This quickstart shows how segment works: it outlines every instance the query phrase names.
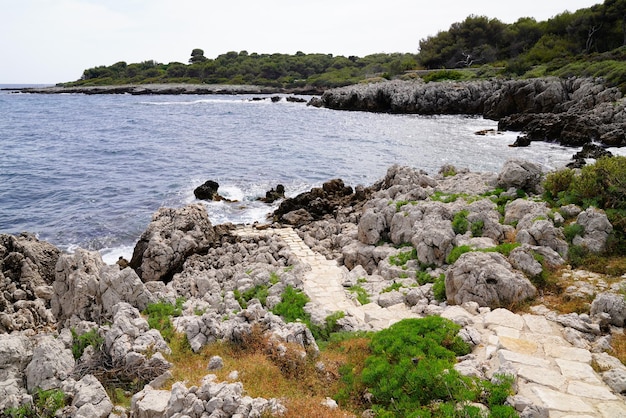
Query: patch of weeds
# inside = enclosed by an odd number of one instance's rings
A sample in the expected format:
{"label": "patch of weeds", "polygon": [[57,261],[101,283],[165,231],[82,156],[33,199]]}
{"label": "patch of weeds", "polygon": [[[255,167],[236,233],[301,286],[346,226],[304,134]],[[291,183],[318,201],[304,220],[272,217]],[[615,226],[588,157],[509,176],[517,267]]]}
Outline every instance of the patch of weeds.
{"label": "patch of weeds", "polygon": [[468,210],[461,210],[454,215],[452,222],[452,227],[455,234],[463,234],[467,231],[469,227],[469,223],[467,219],[469,212]]}
{"label": "patch of weeds", "polygon": [[416,280],[419,285],[423,285],[428,283],[432,283],[435,281],[435,277],[434,279],[431,274],[425,271],[420,271],[416,272]]}
{"label": "patch of weeds", "polygon": [[51,418],[56,416],[56,411],[65,407],[67,395],[62,391],[58,389],[43,390],[37,387],[33,395],[33,404],[26,404],[16,408],[9,408],[1,413],[3,417],[22,418]]}
{"label": "patch of weeds", "polygon": [[486,252],[497,252],[507,257],[509,256],[512,250],[520,246],[522,244],[515,242],[506,242],[493,247],[484,249],[480,249],[479,251]]}
{"label": "patch of weeds", "polygon": [[386,293],[398,290],[402,287],[402,284],[398,282],[396,282],[383,289],[381,293]]}
{"label": "patch of weeds", "polygon": [[272,310],[273,313],[282,317],[287,322],[303,321],[309,317],[304,310],[304,307],[310,300],[306,294],[300,290],[288,285],[284,290],[281,296],[281,300]]}
{"label": "patch of weeds", "polygon": [[[291,272],[294,268],[296,266],[292,265],[290,265],[286,267],[282,270],[285,272]],[[271,281],[271,277],[273,276],[270,276],[270,283]],[[274,284],[276,283],[271,283]]]}
{"label": "patch of weeds", "polygon": [[415,201],[404,200],[400,200],[398,201],[391,201],[390,204],[395,204],[396,210],[396,212],[400,212],[401,208],[406,205],[411,204],[411,205],[415,205],[418,203]]}
{"label": "patch of weeds", "polygon": [[460,198],[468,195],[464,194],[446,193],[440,191],[436,191],[429,197],[434,201],[438,201],[444,203],[450,203],[454,202]]}
{"label": "patch of weeds", "polygon": [[[263,285],[259,284],[254,286],[254,287],[243,292],[243,293],[236,289],[233,292],[235,298],[243,309],[246,308],[249,301],[255,298],[259,300],[264,307],[269,293],[269,289],[267,285]],[[270,278],[271,281],[271,275]]]}
{"label": "patch of weeds", "polygon": [[440,302],[446,301],[447,299],[445,284],[445,274],[442,273],[434,282],[432,288],[433,294],[436,300]]}
{"label": "patch of weeds", "polygon": [[88,346],[92,346],[95,350],[99,350],[102,346],[104,342],[104,338],[98,334],[97,327],[81,335],[77,334],[74,328],[70,329],[73,341],[71,349],[72,349],[72,353],[75,359],[79,359],[82,355],[84,351]]}
{"label": "patch of weeds", "polygon": [[415,248],[413,248],[409,251],[401,252],[395,255],[391,255],[389,258],[389,264],[400,267],[406,266],[408,261],[417,259],[417,253]]}
{"label": "patch of weeds", "polygon": [[473,251],[473,250],[470,246],[466,245],[461,245],[463,246],[454,247],[446,258],[446,263],[451,265],[455,263],[461,255],[468,252]]}
{"label": "patch of weeds", "polygon": [[366,304],[370,303],[369,295],[365,289],[361,286],[357,284],[350,287],[348,290],[349,291],[355,294],[356,294],[356,298],[358,302],[362,305],[366,305]]}
{"label": "patch of weeds", "polygon": [[472,237],[481,237],[483,234],[484,225],[484,221],[482,220],[478,220],[471,223],[471,228],[470,226]]}
{"label": "patch of weeds", "polygon": [[566,239],[569,243],[572,243],[573,239],[578,235],[580,236],[584,235],[585,230],[583,226],[574,222],[563,227],[563,233]]}
{"label": "patch of weeds", "polygon": [[174,304],[163,301],[155,303],[149,304],[143,312],[143,314],[148,316],[147,321],[151,329],[157,329],[161,334],[165,341],[170,342],[173,337],[174,337],[175,331],[170,319],[172,316],[176,317],[182,315],[182,306],[186,299],[179,297]]}

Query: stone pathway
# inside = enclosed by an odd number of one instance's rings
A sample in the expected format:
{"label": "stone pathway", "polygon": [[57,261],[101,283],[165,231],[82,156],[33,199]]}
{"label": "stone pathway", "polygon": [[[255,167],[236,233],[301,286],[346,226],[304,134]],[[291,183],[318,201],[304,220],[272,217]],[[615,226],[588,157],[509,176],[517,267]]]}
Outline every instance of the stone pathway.
{"label": "stone pathway", "polygon": [[[491,372],[506,364],[514,368],[518,375],[518,396],[525,398],[533,405],[545,408],[550,418],[626,418],[626,402],[623,396],[615,393],[602,381],[602,377],[592,368],[592,362],[599,359],[588,350],[575,347],[563,338],[563,325],[547,320],[545,316],[529,314],[519,315],[504,309],[489,310],[484,308],[472,313],[460,306],[449,306],[441,313],[444,317],[469,324],[481,334],[481,342],[474,350],[475,363],[487,365]],[[311,267],[303,279],[305,292],[313,302],[331,312],[343,311],[375,330],[382,329],[404,318],[420,316],[410,311],[404,304],[383,308],[374,303],[361,306],[348,297],[342,285],[344,270],[338,267],[335,261],[329,260],[311,250],[291,227],[262,230],[245,227],[236,231],[237,235],[246,236],[273,234],[280,236],[300,260]]]}
{"label": "stone pathway", "polygon": [[328,260],[320,254],[314,252],[304,242],[293,228],[270,228],[263,230],[257,230],[250,227],[244,227],[236,230],[236,234],[242,236],[251,236],[265,234],[273,234],[278,236],[285,242],[300,261],[312,267],[303,278],[303,290],[314,304],[318,305],[331,313],[341,311],[353,317],[360,325],[373,330],[378,330],[386,328],[404,318],[416,318],[421,316],[414,313],[404,304],[400,304],[384,308],[375,303],[360,305],[348,296],[342,284],[345,272],[334,260]]}

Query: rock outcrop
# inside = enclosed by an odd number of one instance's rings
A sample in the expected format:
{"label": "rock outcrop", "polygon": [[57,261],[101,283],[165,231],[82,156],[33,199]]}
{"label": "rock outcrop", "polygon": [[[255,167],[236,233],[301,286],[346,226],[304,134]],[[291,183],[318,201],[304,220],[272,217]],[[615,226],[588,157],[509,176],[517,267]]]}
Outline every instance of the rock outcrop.
{"label": "rock outcrop", "polygon": [[164,281],[169,281],[175,273],[180,271],[184,260],[192,254],[205,252],[220,239],[208,217],[205,207],[199,204],[192,204],[179,209],[160,208],[153,217],[148,229],[143,233],[135,247],[130,265],[144,282],[159,280]]}
{"label": "rock outcrop", "polygon": [[562,79],[549,77],[538,79],[424,83],[420,81],[390,81],[368,84],[361,84],[328,90],[318,99],[310,104],[335,109],[398,113],[435,114],[474,114],[499,121],[498,130],[523,131],[528,140],[557,141],[565,145],[578,146],[594,141],[610,146],[625,146],[626,106],[619,89],[605,86],[601,81],[587,78]]}

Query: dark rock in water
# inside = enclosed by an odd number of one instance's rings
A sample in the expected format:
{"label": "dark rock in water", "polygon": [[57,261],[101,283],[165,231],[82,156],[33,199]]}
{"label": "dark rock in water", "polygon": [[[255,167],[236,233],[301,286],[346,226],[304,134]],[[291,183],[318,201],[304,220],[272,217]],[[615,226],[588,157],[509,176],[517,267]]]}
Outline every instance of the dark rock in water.
{"label": "dark rock in water", "polygon": [[600,145],[591,143],[587,144],[584,144],[581,151],[577,152],[572,158],[575,160],[589,158],[598,159],[604,157],[611,157],[613,154]]}
{"label": "dark rock in water", "polygon": [[475,131],[475,135],[483,136],[492,135],[496,135],[500,133],[495,129],[484,129],[476,132]]}
{"label": "dark rock in water", "polygon": [[508,146],[512,147],[526,147],[530,146],[531,140],[528,136],[524,135],[517,137],[515,142],[512,144]]}
{"label": "dark rock in water", "polygon": [[[283,201],[273,215],[275,220],[298,225],[314,220],[318,220],[323,218],[327,215],[334,215],[338,208],[349,204],[353,204],[366,196],[366,193],[355,194],[351,186],[346,186],[341,179],[335,179],[327,182],[320,188],[314,188],[293,198],[287,199]],[[298,216],[290,216],[290,212],[297,212]]]}
{"label": "dark rock in water", "polygon": [[219,184],[216,181],[209,180],[200,186],[199,186],[194,190],[194,194],[197,199],[202,200],[223,201],[232,202],[231,200],[227,199],[220,195],[218,193]]}
{"label": "dark rock in water", "polygon": [[272,98],[271,96],[271,101],[274,103],[278,102],[282,99],[281,98],[280,96],[273,96]]}
{"label": "dark rock in water", "polygon": [[285,198],[285,190],[284,185],[280,184],[278,184],[275,189],[273,188],[270,190],[266,192],[266,197],[257,199],[266,203],[272,203],[276,201],[277,200]]}
{"label": "dark rock in water", "polygon": [[220,185],[216,181],[209,180],[200,186],[199,186],[194,190],[194,194],[197,199],[204,200],[220,200],[217,192]]}
{"label": "dark rock in water", "polygon": [[290,96],[286,98],[286,101],[289,102],[299,103],[303,103],[307,102],[306,99],[296,97],[292,96]]}

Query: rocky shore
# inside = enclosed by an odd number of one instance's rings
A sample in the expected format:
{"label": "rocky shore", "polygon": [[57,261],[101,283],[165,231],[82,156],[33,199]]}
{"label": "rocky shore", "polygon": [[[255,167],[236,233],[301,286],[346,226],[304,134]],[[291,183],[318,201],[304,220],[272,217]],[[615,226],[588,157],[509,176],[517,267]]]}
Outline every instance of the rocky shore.
{"label": "rocky shore", "polygon": [[312,105],[334,109],[433,115],[438,114],[456,114],[479,115],[499,122],[499,130],[522,131],[526,137],[519,142],[527,146],[532,141],[555,141],[568,146],[579,146],[593,142],[615,147],[626,146],[626,102],[617,88],[608,87],[599,79],[575,78],[566,79],[554,78],[541,78],[537,79],[509,80],[494,79],[481,81],[425,83],[421,81],[389,81],[371,84],[359,84],[326,91],[321,97],[313,100]]}
{"label": "rocky shore", "polygon": [[[28,234],[0,237],[0,411],[32,402],[36,389],[61,389],[69,403],[57,416],[96,417],[258,417],[264,414],[280,415],[286,410],[280,399],[251,398],[232,369],[230,381],[219,381],[212,371],[222,366],[219,358],[210,358],[202,383],[172,382],[171,348],[158,330],[151,328],[141,312],[158,301],[180,305],[180,314],[171,321],[178,332],[184,333],[193,352],[218,340],[242,344],[254,333],[263,333],[269,351],[287,359],[315,358],[320,351],[311,331],[303,322],[288,322],[273,313],[287,287],[303,291],[311,301],[304,307],[314,324],[323,325],[329,316],[340,311],[336,327],[346,331],[383,329],[402,319],[439,315],[460,324],[462,338],[474,348],[471,354],[459,359],[455,367],[463,374],[488,379],[503,373],[513,376],[517,393],[506,401],[525,417],[626,417],[626,366],[609,355],[612,335],[623,332],[626,304],[621,293],[626,277],[606,277],[567,267],[568,246],[562,225],[575,223],[582,227],[573,242],[592,251],[602,252],[613,227],[602,210],[571,205],[554,212],[538,196],[544,174],[537,164],[511,159],[499,173],[475,173],[447,166],[435,177],[409,167],[391,166],[384,178],[371,186],[351,188],[337,178],[294,198],[284,200],[268,225],[212,225],[202,204],[160,209],[137,243],[129,267],[105,264],[98,253],[79,249],[70,255]],[[571,299],[593,296],[588,314],[561,314],[546,307],[538,283],[546,269],[560,269],[571,282],[565,291]],[[111,378],[143,382],[132,397],[131,407],[114,406],[102,383]],[[101,342],[73,355],[78,340],[91,334]],[[259,287],[267,290],[266,296],[243,302],[240,295]],[[515,313],[505,308],[530,303],[527,313]]]}
{"label": "rocky shore", "polygon": [[285,89],[273,87],[250,85],[229,85],[207,84],[130,84],[124,85],[82,86],[69,87],[59,86],[30,88],[12,88],[6,90],[17,91],[24,93],[43,94],[67,94],[67,93],[92,95],[97,94],[121,94],[144,95],[199,95],[222,94],[276,94],[280,93],[295,94],[320,94],[324,91],[310,88]]}

